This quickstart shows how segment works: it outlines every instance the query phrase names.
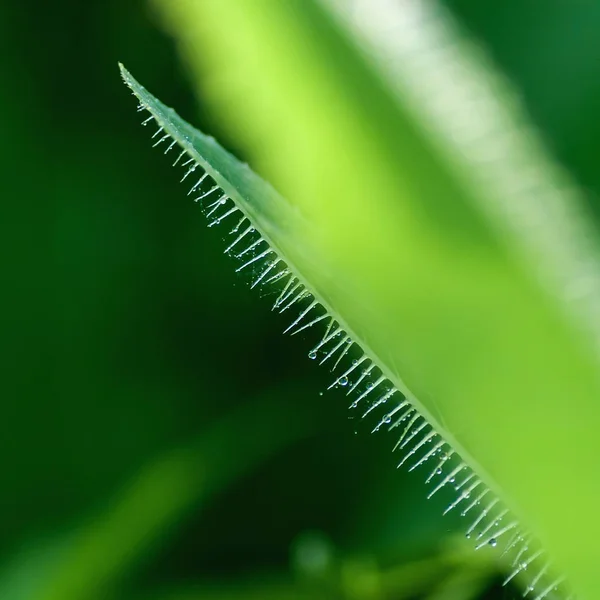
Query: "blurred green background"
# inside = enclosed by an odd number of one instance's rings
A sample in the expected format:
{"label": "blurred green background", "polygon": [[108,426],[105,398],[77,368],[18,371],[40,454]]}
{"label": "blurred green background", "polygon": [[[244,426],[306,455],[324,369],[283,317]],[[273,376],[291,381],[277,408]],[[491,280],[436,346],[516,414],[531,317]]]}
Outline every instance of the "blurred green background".
{"label": "blurred green background", "polygon": [[[266,598],[514,598],[519,592],[504,587],[486,553],[472,554],[457,520],[441,516],[445,498],[424,502],[423,474],[396,470],[392,436],[369,435],[374,423],[357,422],[341,392],[323,392],[331,379],[305,357],[311,342],[281,336],[289,320],[271,313],[269,299],[251,291],[223,254],[222,231],[207,229],[203,215],[187,197],[169,158],[150,148],[149,132],[140,127],[135,103],[118,77],[117,60],[122,61],[149,90],[243,159],[242,152],[208,116],[157,17],[145,2],[59,0],[53,3],[7,2],[0,3],[0,147],[4,194],[1,242],[5,259],[2,291],[3,369],[0,451],[4,457],[0,519],[0,598],[11,600]],[[600,190],[600,3],[527,1],[495,3],[453,0],[448,4],[518,86],[533,119],[556,154],[584,186],[597,216]]]}

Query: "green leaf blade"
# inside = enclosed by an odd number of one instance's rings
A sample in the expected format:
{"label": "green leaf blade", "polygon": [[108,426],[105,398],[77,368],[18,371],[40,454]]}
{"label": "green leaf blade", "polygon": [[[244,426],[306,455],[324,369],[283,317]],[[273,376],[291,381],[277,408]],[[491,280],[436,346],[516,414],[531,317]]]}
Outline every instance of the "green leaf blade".
{"label": "green leaf blade", "polygon": [[[556,512],[573,499],[571,490],[578,489],[578,512],[589,515],[600,493],[595,479],[580,476],[594,467],[595,429],[600,426],[593,402],[600,391],[595,364],[581,336],[565,318],[559,305],[517,259],[512,247],[479,213],[471,191],[437,154],[428,133],[416,128],[404,106],[397,107],[361,68],[346,68],[346,47],[309,1],[300,15],[286,2],[208,2],[181,9],[186,22],[175,20],[180,37],[206,44],[202,52],[189,51],[190,58],[206,67],[223,56],[240,70],[230,78],[241,86],[228,92],[236,104],[225,103],[229,120],[241,123],[259,163],[270,165],[273,179],[292,201],[278,216],[267,199],[264,210],[272,215],[256,226],[343,328],[484,482],[534,530],[571,574],[583,569],[579,581],[595,576],[588,559],[592,532],[581,537],[576,554],[566,550],[574,530],[583,531],[582,523],[556,523]],[[566,397],[579,408],[568,419],[569,436],[578,446],[561,447],[554,441],[562,435],[565,423],[564,402]],[[174,14],[186,3],[170,3],[168,10]]]}

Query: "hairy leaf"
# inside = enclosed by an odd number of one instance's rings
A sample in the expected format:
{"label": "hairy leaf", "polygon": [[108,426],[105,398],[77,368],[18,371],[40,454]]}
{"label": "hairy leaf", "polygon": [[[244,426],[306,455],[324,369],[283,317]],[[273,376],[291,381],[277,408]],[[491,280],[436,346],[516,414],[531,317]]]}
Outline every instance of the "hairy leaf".
{"label": "hairy leaf", "polygon": [[[594,474],[600,428],[598,363],[593,337],[577,318],[580,312],[567,305],[564,294],[541,277],[516,234],[495,221],[495,213],[482,210],[481,189],[469,180],[469,162],[458,165],[442,147],[435,122],[420,122],[411,104],[391,89],[338,24],[316,2],[208,0],[204,2],[170,2],[161,4],[193,65],[212,75],[214,103],[251,149],[257,161],[287,197],[283,199],[204,136],[194,131],[144,90],[125,72],[125,79],[158,123],[157,141],[168,135],[184,149],[189,170],[198,166],[210,176],[196,187],[212,224],[232,219],[232,250],[241,260],[239,269],[254,271],[253,286],[279,284],[282,288],[274,308],[295,310],[291,333],[325,325],[325,333],[308,356],[338,367],[333,385],[348,387],[355,407],[367,414],[379,410],[377,429],[387,427],[398,430],[402,464],[426,469],[430,497],[443,488],[456,487],[456,500],[446,508],[464,514],[477,547],[505,542],[514,562],[510,577],[525,571],[538,599],[550,595],[559,581],[536,540],[540,540],[583,592],[595,589],[598,524],[591,516],[600,497],[600,483]],[[521,233],[525,237],[539,234],[536,224]]]}

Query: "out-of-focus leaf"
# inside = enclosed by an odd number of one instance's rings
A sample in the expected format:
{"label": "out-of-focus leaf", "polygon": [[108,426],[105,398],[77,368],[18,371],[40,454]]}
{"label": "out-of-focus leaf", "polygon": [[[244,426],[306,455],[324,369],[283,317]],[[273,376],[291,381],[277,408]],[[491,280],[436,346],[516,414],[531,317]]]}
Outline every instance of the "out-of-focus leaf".
{"label": "out-of-focus leaf", "polygon": [[[309,434],[315,427],[312,417],[298,403],[269,400],[250,401],[207,429],[194,443],[163,456],[145,466],[130,484],[114,498],[111,506],[93,517],[61,542],[60,552],[52,554],[52,560],[41,572],[31,571],[20,578],[30,582],[26,588],[11,586],[18,594],[6,596],[18,600],[82,600],[104,598],[115,592],[117,583],[147,556],[174,529],[184,516],[285,446]],[[293,390],[286,393],[293,398]]]}
{"label": "out-of-focus leaf", "polygon": [[387,566],[380,565],[371,557],[340,558],[315,580],[296,578],[281,574],[265,574],[258,580],[254,577],[238,579],[235,583],[216,580],[198,582],[174,589],[158,589],[135,597],[130,600],[251,600],[255,599],[276,600],[316,600],[336,598],[351,600],[400,600],[420,597],[429,598],[429,594],[440,594],[430,597],[465,599],[471,598],[487,584],[496,571],[489,557],[479,556],[474,561],[472,552],[462,540],[456,540],[432,555],[418,560],[411,560]]}

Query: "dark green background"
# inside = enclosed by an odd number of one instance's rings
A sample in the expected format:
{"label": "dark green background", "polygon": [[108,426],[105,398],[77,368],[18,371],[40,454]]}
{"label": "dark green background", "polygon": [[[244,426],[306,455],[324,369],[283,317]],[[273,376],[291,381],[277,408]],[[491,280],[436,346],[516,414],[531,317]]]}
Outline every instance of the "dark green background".
{"label": "dark green background", "polygon": [[[292,428],[297,418],[307,422],[302,435],[218,489],[217,493],[178,515],[170,527],[135,556],[103,597],[167,598],[173,589],[193,589],[197,582],[257,581],[257,589],[272,577],[293,578],[294,548],[311,530],[330,542],[335,561],[368,564],[374,556],[384,565],[437,554],[457,523],[441,516],[443,500],[424,502],[423,473],[396,471],[391,436],[368,434],[374,423],[360,424],[340,392],[323,394],[330,378],[305,357],[313,340],[288,339],[280,334],[290,320],[271,313],[269,300],[250,290],[223,252],[222,231],[207,229],[201,211],[187,198],[169,159],[150,147],[149,132],[140,127],[134,101],[119,79],[116,61],[121,60],[146,87],[204,131],[222,139],[221,130],[195,99],[173,44],[144,2],[119,0],[79,2],[63,0],[52,3],[12,2],[0,4],[0,142],[2,206],[0,245],[4,257],[2,283],[2,400],[0,412],[0,455],[4,457],[0,502],[0,596],[10,598],[40,598],[53,562],[45,569],[30,566],[71,541],[73,534],[104,517],[137,474],[165,454],[195,444],[214,423],[268,397],[285,405]],[[451,0],[450,4],[521,90],[528,110],[552,149],[586,189],[595,215],[600,209],[600,2],[568,2]],[[202,461],[219,463],[216,454],[244,455],[246,448],[230,438],[210,446]],[[258,408],[266,448],[286,424]],[[512,598],[512,590],[497,588],[481,597]],[[221,140],[242,159],[233,139]]]}

